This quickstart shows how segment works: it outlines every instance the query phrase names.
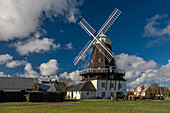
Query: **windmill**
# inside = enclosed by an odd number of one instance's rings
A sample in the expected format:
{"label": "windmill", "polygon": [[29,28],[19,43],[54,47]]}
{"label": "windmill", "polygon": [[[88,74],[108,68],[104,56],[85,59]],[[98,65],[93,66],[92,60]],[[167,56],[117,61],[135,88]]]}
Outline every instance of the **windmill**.
{"label": "windmill", "polygon": [[[105,57],[106,57],[109,62],[113,59],[114,55],[114,54],[100,39],[99,41],[99,37],[101,34],[105,34],[106,32],[115,21],[121,13],[121,11],[120,10],[116,8],[111,14],[104,24],[103,25],[99,30],[97,33],[96,32],[94,28],[83,18],[79,23],[79,24],[87,33],[91,38],[92,35],[93,39],[94,40],[89,40],[87,44],[85,46],[80,52],[76,58],[75,58],[73,62],[75,66],[79,61],[80,61],[83,56],[93,44]],[[94,35],[96,34],[96,36]]]}
{"label": "windmill", "polygon": [[[125,71],[123,70],[117,69],[114,59],[114,54],[112,51],[112,43],[110,38],[105,35],[106,32],[121,13],[121,11],[120,10],[116,8],[111,14],[109,17],[96,34],[96,32],[92,26],[83,18],[79,23],[79,24],[89,35],[93,37],[93,40],[88,41],[88,42],[73,62],[75,66],[79,62],[83,56],[92,45],[94,45],[91,57],[91,60],[88,69],[84,69],[80,71],[79,70],[79,75],[83,77],[79,84],[70,89],[66,94],[72,98],[80,98],[84,99],[89,98],[102,98],[106,97],[111,98],[111,96],[121,96],[126,95],[126,81],[123,77],[125,76]],[[79,92],[78,94],[77,96],[77,92]],[[81,88],[83,89],[78,89]]]}

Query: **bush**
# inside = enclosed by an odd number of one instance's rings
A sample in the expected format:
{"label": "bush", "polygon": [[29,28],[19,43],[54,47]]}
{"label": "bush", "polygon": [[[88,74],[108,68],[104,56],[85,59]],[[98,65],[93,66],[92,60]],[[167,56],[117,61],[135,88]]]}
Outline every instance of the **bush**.
{"label": "bush", "polygon": [[170,97],[170,92],[168,90],[167,92],[163,92],[163,95],[165,98]]}
{"label": "bush", "polygon": [[29,102],[30,99],[29,94],[25,94],[24,97],[25,97],[27,102]]}

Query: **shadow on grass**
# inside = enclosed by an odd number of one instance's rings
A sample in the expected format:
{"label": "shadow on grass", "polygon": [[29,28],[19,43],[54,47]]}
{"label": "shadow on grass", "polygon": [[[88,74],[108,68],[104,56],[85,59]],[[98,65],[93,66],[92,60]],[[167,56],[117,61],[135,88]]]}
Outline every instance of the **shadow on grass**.
{"label": "shadow on grass", "polygon": [[79,99],[65,99],[64,102],[81,102],[81,100]]}

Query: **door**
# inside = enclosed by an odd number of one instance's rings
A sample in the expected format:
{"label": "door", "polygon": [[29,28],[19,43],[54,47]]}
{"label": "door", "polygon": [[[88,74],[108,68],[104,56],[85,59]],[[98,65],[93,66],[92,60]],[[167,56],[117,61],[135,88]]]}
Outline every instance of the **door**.
{"label": "door", "polygon": [[73,98],[73,92],[71,92],[71,98]]}

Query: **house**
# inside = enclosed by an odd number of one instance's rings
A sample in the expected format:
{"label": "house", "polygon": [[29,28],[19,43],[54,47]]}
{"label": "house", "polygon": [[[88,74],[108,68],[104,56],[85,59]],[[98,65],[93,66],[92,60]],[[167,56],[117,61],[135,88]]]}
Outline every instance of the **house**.
{"label": "house", "polygon": [[141,96],[145,98],[151,98],[151,90],[150,92],[151,88],[148,86],[144,87],[144,88],[141,93]]}
{"label": "house", "polygon": [[89,99],[97,97],[96,96],[96,90],[92,83],[90,82],[84,82],[82,83],[81,83],[72,88],[67,91],[67,94],[69,98],[78,99]]}
{"label": "house", "polygon": [[10,77],[0,77],[0,102],[19,102],[26,101],[25,97],[23,96],[29,92],[26,92],[32,90],[31,86],[34,82],[33,78],[26,78]]}
{"label": "house", "polygon": [[141,95],[142,90],[142,86],[138,86],[140,87],[136,87],[134,90],[134,94],[136,97],[140,97]]}
{"label": "house", "polygon": [[148,86],[139,86],[135,88],[132,88],[131,91],[133,91],[135,96],[138,97],[151,98],[151,91],[150,93],[151,88]]}
{"label": "house", "polygon": [[41,82],[43,83],[39,83],[39,87],[38,91],[30,91],[29,94],[30,100],[28,101],[33,102],[37,102],[48,101],[52,102],[51,101],[55,102],[53,101],[64,101],[64,94],[61,88],[54,82]]}

